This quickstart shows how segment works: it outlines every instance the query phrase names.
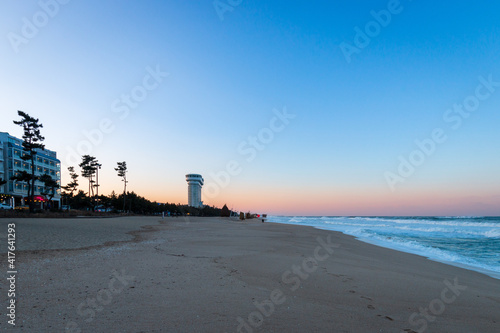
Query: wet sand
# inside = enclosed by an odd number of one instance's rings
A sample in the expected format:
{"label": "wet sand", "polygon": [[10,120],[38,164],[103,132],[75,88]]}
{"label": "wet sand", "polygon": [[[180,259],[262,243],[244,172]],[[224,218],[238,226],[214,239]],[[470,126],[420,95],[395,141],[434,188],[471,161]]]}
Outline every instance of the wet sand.
{"label": "wet sand", "polygon": [[[17,281],[16,332],[306,332],[498,332],[500,325],[500,281],[479,273],[431,261],[421,257],[363,243],[340,233],[298,226],[214,218],[176,218],[135,217],[106,219],[30,220],[0,219],[0,236],[6,247],[6,224],[15,221],[17,233]],[[7,305],[7,287],[1,284],[1,303]],[[4,315],[0,323],[0,329],[10,328]]]}

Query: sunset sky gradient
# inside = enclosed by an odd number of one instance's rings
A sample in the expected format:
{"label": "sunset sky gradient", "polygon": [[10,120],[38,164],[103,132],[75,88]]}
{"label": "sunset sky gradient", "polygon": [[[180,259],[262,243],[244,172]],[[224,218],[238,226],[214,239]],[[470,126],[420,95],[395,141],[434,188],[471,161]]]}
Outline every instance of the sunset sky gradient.
{"label": "sunset sky gradient", "polygon": [[[6,1],[0,3],[0,94],[0,130],[21,138],[22,129],[12,123],[20,109],[41,120],[47,148],[57,151],[64,168],[76,163],[82,152],[96,156],[101,163],[101,193],[122,192],[123,186],[114,169],[117,161],[126,161],[129,169],[129,189],[154,201],[187,203],[186,173],[200,173],[205,177],[204,203],[271,214],[301,215],[500,215],[500,27],[498,23],[499,3],[486,1],[437,2],[433,1],[279,1],[259,2],[243,0],[238,6],[214,8],[214,1]],[[447,139],[435,145],[427,155],[415,142],[428,142],[437,128]],[[398,174],[402,159],[409,160],[411,156],[420,162],[408,176]],[[479,101],[472,112],[454,112],[454,105],[471,102]],[[357,52],[346,58],[341,45],[357,46]],[[387,180],[388,172],[404,179],[391,187]],[[87,188],[86,180],[80,179],[82,189]],[[36,32],[26,27],[27,22],[34,25]],[[63,185],[69,180],[64,169]]]}

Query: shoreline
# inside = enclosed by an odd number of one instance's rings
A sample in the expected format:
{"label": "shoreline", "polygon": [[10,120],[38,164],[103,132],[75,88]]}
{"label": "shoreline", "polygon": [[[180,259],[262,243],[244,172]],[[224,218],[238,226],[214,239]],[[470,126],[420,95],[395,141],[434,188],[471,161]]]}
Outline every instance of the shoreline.
{"label": "shoreline", "polygon": [[[304,224],[297,224],[282,222],[274,222],[270,221],[266,223],[273,223],[300,226],[309,226],[321,230],[336,231],[348,236],[352,236],[357,240],[365,243],[400,252],[420,256],[432,261],[480,273],[488,276],[492,278],[500,280],[500,272],[477,266],[470,264],[450,260],[442,259],[437,256],[430,255],[420,250],[409,248],[393,243],[388,243],[367,237],[361,237],[348,234],[338,230],[330,229],[326,227],[315,226]],[[454,217],[440,216],[437,218],[452,218]],[[400,216],[386,216],[392,218],[398,217]],[[371,217],[380,218],[380,216],[368,216]],[[354,216],[363,218],[366,216]],[[469,217],[459,217],[462,218],[471,218]],[[309,217],[317,217],[315,216],[306,216]],[[419,218],[423,217],[427,216],[419,216]],[[480,217],[472,217],[475,218],[482,218]],[[344,219],[344,216],[340,217]],[[435,216],[431,217],[435,219]],[[490,216],[496,218],[496,216]]]}
{"label": "shoreline", "polygon": [[471,265],[464,264],[457,262],[442,260],[434,258],[418,253],[411,252],[398,249],[387,246],[384,246],[382,242],[378,242],[367,238],[365,239],[347,234],[340,231],[333,230],[320,228],[315,226],[299,225],[291,224],[276,222],[265,222],[269,223],[291,225],[299,227],[311,227],[318,230],[322,230],[336,232],[343,234],[341,235],[352,237],[356,240],[364,243],[383,248],[407,254],[415,255],[426,259],[435,262],[440,263],[451,266],[464,269],[470,271],[480,273],[484,275],[495,279],[500,280],[500,273],[493,271],[476,267]]}
{"label": "shoreline", "polygon": [[[86,249],[53,250],[38,252],[19,252],[19,287],[18,330],[25,331],[36,329],[63,331],[101,332],[115,330],[131,332],[194,331],[220,332],[281,331],[298,330],[348,332],[378,331],[383,332],[416,332],[425,326],[427,331],[454,332],[495,332],[500,321],[500,284],[497,280],[476,272],[432,261],[422,257],[369,244],[339,232],[254,220],[241,221],[218,218],[135,218],[128,221],[108,219],[106,223],[119,222],[137,225],[138,239]],[[431,308],[442,303],[445,308],[431,321],[419,312],[419,308]],[[124,282],[120,292],[110,293],[110,284],[118,272]],[[441,301],[446,282],[457,285],[459,295],[448,292],[445,299]],[[97,303],[97,307],[89,306],[89,300]],[[107,235],[123,237],[113,232]],[[262,323],[254,322],[262,316]]]}
{"label": "shoreline", "polygon": [[[500,273],[493,271],[474,266],[452,261],[443,260],[435,258],[430,257],[423,254],[407,251],[401,250],[396,248],[392,248],[388,246],[384,246],[382,242],[378,243],[367,238],[365,239],[358,237],[352,236],[357,240],[365,243],[396,251],[400,252],[419,256],[435,262],[442,263],[447,265],[456,267],[483,274],[487,276],[495,279],[500,280]],[[351,235],[340,232],[345,235],[350,236]],[[322,230],[328,230],[326,229],[319,229]]]}

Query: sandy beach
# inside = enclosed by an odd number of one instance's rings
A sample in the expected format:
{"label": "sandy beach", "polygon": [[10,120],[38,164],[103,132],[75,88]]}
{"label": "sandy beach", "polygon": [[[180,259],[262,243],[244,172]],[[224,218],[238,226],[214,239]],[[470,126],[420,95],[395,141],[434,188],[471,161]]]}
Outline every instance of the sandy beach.
{"label": "sandy beach", "polygon": [[41,219],[1,219],[0,237],[5,244],[1,247],[4,259],[1,298],[4,310],[8,303],[6,277],[7,224],[16,224],[16,326],[12,327],[3,314],[0,328],[18,332],[384,332],[498,332],[500,328],[500,281],[479,273],[431,261],[425,258],[367,244],[340,233],[299,226],[213,218],[187,218],[125,217],[126,218],[45,220]]}

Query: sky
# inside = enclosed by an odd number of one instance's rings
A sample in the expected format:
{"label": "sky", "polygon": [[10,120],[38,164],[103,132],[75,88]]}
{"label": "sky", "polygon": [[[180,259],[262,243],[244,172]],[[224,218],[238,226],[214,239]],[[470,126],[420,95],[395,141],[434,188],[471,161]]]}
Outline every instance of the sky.
{"label": "sky", "polygon": [[[0,130],[21,138],[21,128],[12,123],[20,109],[41,120],[46,147],[57,152],[63,168],[63,185],[69,182],[67,166],[77,166],[84,154],[96,156],[103,166],[100,173],[101,193],[123,192],[123,184],[114,169],[119,161],[128,162],[128,189],[157,202],[187,203],[186,173],[201,173],[205,180],[202,197],[205,204],[253,212],[286,215],[500,215],[500,28],[498,24],[499,3],[487,1],[273,1],[223,0],[183,1],[7,0],[0,3]],[[88,188],[85,179],[79,178],[82,189]]]}

